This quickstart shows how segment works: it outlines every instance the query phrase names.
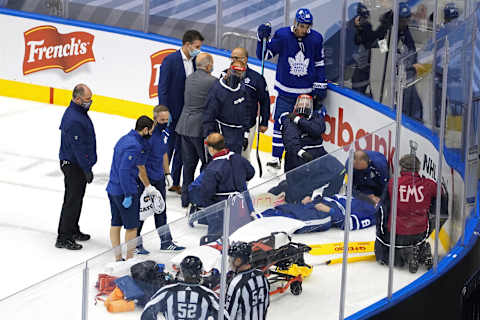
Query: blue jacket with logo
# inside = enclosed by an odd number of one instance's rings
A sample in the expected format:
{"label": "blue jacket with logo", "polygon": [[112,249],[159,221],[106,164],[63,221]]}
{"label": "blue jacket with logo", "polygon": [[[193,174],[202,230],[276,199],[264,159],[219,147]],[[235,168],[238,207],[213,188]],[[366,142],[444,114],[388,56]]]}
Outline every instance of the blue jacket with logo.
{"label": "blue jacket with logo", "polygon": [[253,178],[255,171],[250,162],[241,156],[225,149],[224,152],[220,152],[215,155],[197,179],[189,185],[189,198],[192,202],[200,207],[207,207],[211,205],[224,200],[229,197],[247,190],[247,181]]}
{"label": "blue jacket with logo", "polygon": [[59,160],[67,160],[79,166],[85,171],[90,171],[97,161],[96,146],[96,137],[93,124],[85,109],[72,101],[62,117],[60,126],[61,134],[61,142],[59,154]]}
{"label": "blue jacket with logo", "polygon": [[[367,168],[363,170],[354,170],[353,175],[353,185],[354,191],[368,195],[373,194],[378,197],[381,196],[389,179],[389,173],[387,161],[385,157],[382,153],[374,151],[365,151],[367,154],[370,160]],[[348,168],[348,160],[345,167]]]}
{"label": "blue jacket with logo", "polygon": [[213,85],[208,94],[203,124],[203,136],[206,137],[213,132],[219,132],[219,126],[225,126],[234,129],[241,129],[244,131],[248,131],[249,127],[249,113],[247,105],[247,96],[244,84],[240,84],[234,89],[230,88],[225,82],[226,81],[222,78]]}
{"label": "blue jacket with logo", "polygon": [[148,153],[148,144],[144,138],[140,136],[140,134],[134,130],[132,130],[120,139],[114,147],[114,151],[109,181],[106,189],[109,194],[114,195],[122,195],[127,196],[137,194],[137,189],[138,165],[145,165]]}
{"label": "blue jacket with logo", "polygon": [[155,181],[163,180],[164,178],[163,158],[165,153],[167,152],[168,146],[169,133],[168,128],[163,127],[157,124],[153,131],[152,136],[148,141],[149,148],[149,152],[146,163],[146,167],[148,176],[150,180]]}

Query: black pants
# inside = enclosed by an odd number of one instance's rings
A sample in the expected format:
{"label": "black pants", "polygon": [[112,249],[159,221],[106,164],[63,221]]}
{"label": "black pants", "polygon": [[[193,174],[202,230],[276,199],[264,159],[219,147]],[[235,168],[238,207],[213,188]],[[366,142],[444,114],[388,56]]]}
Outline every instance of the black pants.
{"label": "black pants", "polygon": [[[165,202],[165,209],[162,213],[158,214],[154,214],[155,226],[157,229],[167,224],[166,207],[166,195],[165,180],[160,180],[156,181],[152,179],[150,182],[161,194]],[[158,231],[161,242],[171,242],[172,238],[168,227],[167,225],[167,229],[163,228]],[[144,221],[139,221],[139,225],[137,229],[137,236],[140,236],[143,227]],[[141,202],[141,194],[143,193],[144,189],[143,183],[138,180],[139,186],[139,197]],[[142,242],[141,240],[137,243],[141,244]]]}
{"label": "black pants", "polygon": [[173,121],[169,128],[172,128],[168,141],[168,156],[171,167],[171,174],[173,181],[173,186],[180,186],[180,179],[183,162],[182,164],[182,151],[180,135],[175,132],[176,121],[174,124]]}
{"label": "black pants", "polygon": [[194,178],[195,171],[199,160],[201,161],[202,165],[200,170],[202,171],[206,163],[205,154],[205,150],[203,140],[201,137],[191,137],[182,135],[181,138],[182,157],[183,165],[183,173],[182,190],[181,201],[183,207],[187,207],[189,203],[188,192],[188,186],[193,182]]}
{"label": "black pants", "polygon": [[83,170],[75,164],[65,161],[60,161],[60,167],[64,175],[65,192],[58,229],[58,240],[73,239],[74,234],[80,232],[79,225],[78,225],[87,182]]}

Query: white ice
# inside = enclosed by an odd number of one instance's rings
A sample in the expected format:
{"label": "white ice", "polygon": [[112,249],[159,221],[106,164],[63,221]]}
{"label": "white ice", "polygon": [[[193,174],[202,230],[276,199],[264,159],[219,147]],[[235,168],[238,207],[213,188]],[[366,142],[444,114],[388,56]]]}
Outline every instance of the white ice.
{"label": "white ice", "polygon": [[[0,97],[0,247],[2,255],[0,266],[0,300],[32,285],[29,289],[0,302],[2,319],[26,319],[30,317],[48,319],[81,318],[82,273],[85,266],[80,265],[61,275],[39,284],[33,284],[109,250],[110,207],[105,190],[114,146],[117,140],[134,126],[134,120],[90,111],[90,115],[95,126],[97,140],[98,162],[93,170],[96,179],[87,188],[80,221],[81,230],[92,235],[92,240],[82,243],[84,247],[80,252],[54,248],[63,194],[63,176],[59,168],[58,154],[60,139],[58,126],[64,111],[63,107],[9,98]],[[321,263],[336,256],[306,256],[307,263],[315,264],[313,274],[304,281],[302,295],[294,296],[288,291],[273,296],[268,319],[338,319],[342,265],[338,264],[326,266]],[[349,264],[347,272],[346,315],[350,315],[387,296],[388,268],[369,261]],[[89,282],[88,313],[89,319],[138,319],[142,310],[121,314],[109,315],[102,303],[94,305],[93,298],[96,292],[94,285],[98,273],[105,270],[105,265],[112,261],[114,255],[108,254],[93,260],[89,265]],[[205,231],[201,226],[191,230],[182,220],[172,226],[172,234],[181,244],[193,246]],[[338,242],[343,242],[344,233],[340,230],[330,230],[326,232],[294,236],[294,241],[308,244]],[[185,216],[185,209],[181,209],[179,196],[167,191],[168,220],[171,222]],[[424,270],[412,275],[405,270],[396,269],[394,275],[394,289],[398,290],[419,277]],[[166,257],[158,252],[158,238],[153,233],[144,243],[152,253],[148,258],[159,259],[161,263]],[[373,241],[375,232],[374,228],[351,232],[349,241]],[[145,223],[144,233],[154,229],[153,218]],[[262,182],[266,179],[255,177],[250,187]],[[252,163],[256,166],[255,155],[252,151]],[[261,154],[263,161],[268,158],[268,154]]]}

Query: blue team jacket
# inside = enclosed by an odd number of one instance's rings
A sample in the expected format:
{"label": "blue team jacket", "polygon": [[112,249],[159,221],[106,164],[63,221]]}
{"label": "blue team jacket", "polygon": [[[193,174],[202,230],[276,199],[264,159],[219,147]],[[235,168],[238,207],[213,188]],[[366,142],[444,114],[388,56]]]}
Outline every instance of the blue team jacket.
{"label": "blue team jacket", "polygon": [[[370,160],[368,166],[365,170],[354,170],[353,177],[353,184],[354,192],[359,192],[365,194],[373,194],[376,196],[380,197],[384,190],[389,178],[389,174],[387,161],[385,157],[382,153],[374,151],[366,151],[367,154]],[[348,168],[348,160],[345,167]]]}
{"label": "blue team jacket", "polygon": [[226,199],[229,197],[247,190],[246,182],[254,177],[255,171],[250,162],[240,155],[230,152],[226,148],[225,152],[216,154],[213,159],[206,167],[200,175],[189,187],[189,199],[195,204],[201,207],[207,207],[218,202]]}
{"label": "blue team jacket", "polygon": [[164,175],[163,160],[164,154],[167,152],[169,135],[168,128],[162,128],[161,126],[157,125],[154,130],[151,137],[148,141],[149,148],[149,152],[147,157],[146,166],[148,176],[150,180],[155,181],[159,181],[164,179]]}
{"label": "blue team jacket", "polygon": [[253,127],[256,123],[256,120],[258,112],[258,107],[260,104],[260,114],[261,118],[260,123],[261,126],[268,126],[268,122],[270,117],[270,98],[267,85],[264,77],[260,74],[254,70],[247,67],[245,78],[244,77],[243,81],[247,95],[247,106],[249,114],[249,120],[248,124],[249,128]]}
{"label": "blue team jacket", "polygon": [[72,101],[64,114],[59,128],[61,131],[61,142],[59,154],[59,160],[67,160],[79,166],[85,171],[90,171],[97,161],[96,146],[96,137],[93,124],[85,109]]}
{"label": "blue team jacket", "polygon": [[122,195],[126,196],[130,195],[137,194],[137,187],[138,165],[145,165],[148,152],[148,145],[145,139],[140,136],[135,130],[132,130],[120,139],[115,146],[109,181],[106,189],[109,194],[114,195]]}

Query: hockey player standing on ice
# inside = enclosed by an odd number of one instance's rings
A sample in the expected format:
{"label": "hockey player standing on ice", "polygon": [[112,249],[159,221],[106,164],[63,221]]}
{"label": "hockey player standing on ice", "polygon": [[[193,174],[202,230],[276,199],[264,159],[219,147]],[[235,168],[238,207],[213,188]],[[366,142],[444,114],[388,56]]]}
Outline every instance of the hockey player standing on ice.
{"label": "hockey player standing on ice", "polygon": [[[282,114],[292,112],[298,96],[302,94],[310,94],[314,96],[317,104],[325,98],[327,86],[325,75],[325,68],[323,44],[323,38],[321,34],[311,28],[314,18],[308,9],[304,8],[297,10],[293,26],[282,28],[276,31],[272,39],[267,40],[265,58],[270,59],[278,54],[278,59],[275,88],[278,92],[274,114],[274,126],[272,146],[272,160],[266,163],[268,168],[281,169],[281,160],[284,148],[281,135],[281,125],[279,121]],[[258,27],[257,35],[258,39],[257,48],[257,57],[262,60],[262,40],[271,37],[271,27],[267,24],[263,24]]]}
{"label": "hockey player standing on ice", "polygon": [[[154,123],[153,131],[150,132],[151,136],[147,143],[150,151],[147,156],[146,165],[147,174],[151,184],[161,193],[163,199],[166,201],[166,190],[167,180],[172,180],[170,174],[168,156],[167,152],[168,148],[169,131],[167,125],[169,117],[168,107],[158,105],[153,109]],[[160,250],[169,250],[178,251],[186,248],[176,245],[173,241],[170,233],[168,229],[163,231],[159,234],[160,240]],[[155,226],[157,229],[167,224],[166,210],[166,206],[162,213],[154,214]],[[143,248],[142,242],[137,244],[137,254],[148,254],[149,252]],[[137,180],[139,187],[138,194],[140,198],[143,193],[144,189],[142,182]],[[139,221],[139,226],[137,230],[137,236],[140,236],[144,221]]]}
{"label": "hockey player standing on ice", "polygon": [[309,95],[303,94],[297,97],[293,112],[287,114],[283,114],[280,119],[282,137],[286,150],[284,171],[287,172],[315,159],[327,154],[323,146],[323,134],[326,128],[324,117],[324,111],[313,111],[313,98]]}
{"label": "hockey player standing on ice", "polygon": [[[201,208],[205,208],[219,202],[241,193],[247,190],[247,181],[253,178],[255,171],[250,162],[241,156],[240,153],[235,153],[226,148],[224,139],[222,135],[218,133],[213,133],[208,136],[206,140],[208,151],[213,158],[202,172],[189,187],[189,197],[194,204]],[[210,241],[214,241],[221,236],[223,228],[223,211],[216,214],[210,214],[207,216],[208,228],[208,235],[211,236]],[[250,211],[244,217],[250,222]],[[235,220],[235,217],[231,217],[231,221]]]}
{"label": "hockey player standing on ice", "polygon": [[245,319],[258,320],[262,320],[267,318],[267,311],[270,303],[269,298],[269,284],[263,272],[252,267],[251,263],[252,249],[251,244],[243,242],[234,242],[230,246],[228,251],[230,266],[235,275],[229,284],[227,289],[226,300],[226,310],[232,320],[241,320]]}
{"label": "hockey player standing on ice", "polygon": [[[149,150],[149,146],[146,140],[152,137],[150,133],[154,124],[153,120],[146,116],[142,116],[137,119],[134,129],[120,139],[115,146],[109,179],[106,189],[110,203],[112,217],[111,221],[110,238],[113,249],[120,245],[120,233],[122,226],[126,228],[125,239],[125,243],[137,237],[137,229],[139,221],[139,205],[137,175],[145,187],[146,194],[161,197],[161,193],[153,186],[150,183],[145,166],[146,161]],[[129,259],[133,257],[135,245],[129,244],[126,258]],[[122,260],[121,250],[116,251],[116,261]]]}
{"label": "hockey player standing on ice", "polygon": [[[389,180],[389,171],[387,161],[385,157],[382,153],[374,151],[367,151],[357,150],[354,154],[353,188],[355,194],[364,194],[376,202],[378,202]],[[348,159],[345,166],[348,169]]]}
{"label": "hockey player standing on ice", "polygon": [[75,241],[86,241],[90,239],[90,235],[81,232],[78,225],[80,217],[84,195],[87,183],[91,183],[93,179],[92,167],[97,163],[96,144],[96,138],[93,124],[87,113],[92,103],[92,92],[85,84],[79,84],[74,87],[71,101],[62,118],[60,126],[61,134],[61,143],[59,157],[61,170],[64,175],[65,191],[58,229],[58,234],[55,246],[58,248],[65,248],[71,250],[78,250],[83,247]]}
{"label": "hockey player standing on ice", "polygon": [[[164,319],[184,320],[191,319],[201,320],[218,319],[219,307],[219,299],[215,293],[201,284],[203,268],[201,260],[195,256],[186,256],[180,264],[180,276],[182,279],[177,283],[165,286],[158,291],[145,306],[144,310],[141,316],[141,320],[156,320],[159,313],[163,315]],[[225,320],[229,319],[225,311]]]}
{"label": "hockey player standing on ice", "polygon": [[241,154],[243,146],[248,145],[249,121],[249,111],[247,105],[247,98],[244,83],[241,82],[245,78],[246,70],[246,65],[241,61],[237,60],[232,62],[225,76],[219,79],[211,88],[207,99],[203,122],[203,136],[205,137],[214,132],[218,132],[222,134],[225,140],[226,147],[237,154]]}
{"label": "hockey player standing on ice", "polygon": [[[401,170],[398,182],[398,195],[396,225],[395,256],[395,265],[401,267],[407,264],[411,273],[417,272],[420,264],[424,264],[429,269],[432,265],[432,258],[430,245],[426,241],[431,232],[431,226],[429,222],[429,215],[435,212],[437,186],[433,180],[419,176],[420,162],[414,154],[409,154],[402,157],[399,163]],[[382,264],[388,264],[390,241],[391,211],[393,207],[391,203],[393,188],[393,180],[391,179],[383,194],[377,213],[377,234],[375,244],[375,250],[376,260]],[[446,209],[444,200],[442,202],[442,211]]]}

